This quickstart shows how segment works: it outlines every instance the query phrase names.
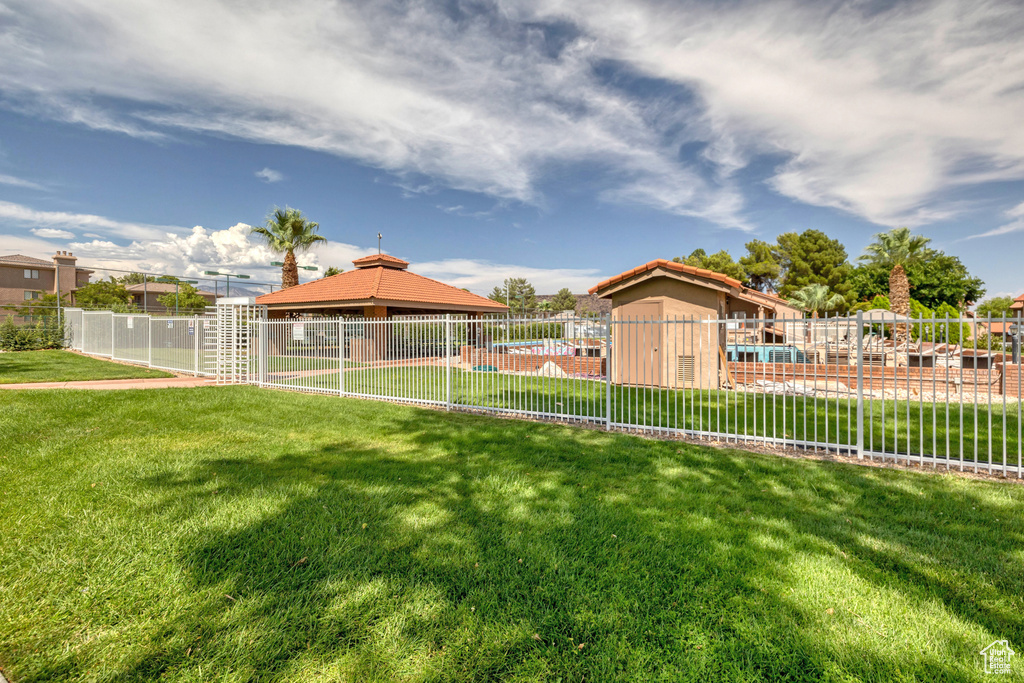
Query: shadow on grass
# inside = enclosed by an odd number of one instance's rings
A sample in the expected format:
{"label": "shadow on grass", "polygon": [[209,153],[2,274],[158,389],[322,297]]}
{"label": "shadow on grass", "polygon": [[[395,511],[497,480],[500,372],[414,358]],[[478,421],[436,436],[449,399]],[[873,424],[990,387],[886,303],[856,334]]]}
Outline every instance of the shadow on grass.
{"label": "shadow on grass", "polygon": [[207,459],[185,475],[152,477],[146,485],[165,492],[160,514],[174,513],[184,499],[237,510],[236,518],[218,517],[182,549],[180,561],[205,599],[199,609],[165,623],[129,670],[116,671],[109,679],[152,679],[197,666],[241,679],[280,680],[301,672],[363,680],[810,680],[860,678],[878,680],[960,680],[980,674],[975,657],[985,633],[1022,642],[1024,621],[1017,596],[1022,584],[1020,505],[1004,507],[953,480],[834,465],[817,465],[548,426],[426,411],[393,410],[384,425],[406,448],[385,451],[361,442],[334,442],[277,456]]}

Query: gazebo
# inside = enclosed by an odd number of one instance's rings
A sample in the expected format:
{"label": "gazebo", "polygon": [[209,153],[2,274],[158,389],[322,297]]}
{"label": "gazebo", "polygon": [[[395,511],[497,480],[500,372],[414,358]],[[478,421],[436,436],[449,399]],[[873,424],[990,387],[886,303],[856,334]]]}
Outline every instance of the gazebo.
{"label": "gazebo", "polygon": [[[402,335],[402,330],[365,319],[382,321],[400,316],[456,314],[470,319],[489,314],[505,314],[509,309],[505,305],[458,288],[408,271],[409,262],[386,254],[378,254],[354,260],[353,270],[261,296],[256,299],[257,304],[266,306],[268,319],[310,316],[339,316],[355,318],[347,328],[349,335],[349,351],[353,360],[374,361],[386,359],[399,343],[392,343],[392,335]],[[480,326],[471,323],[467,328],[467,341],[472,345],[476,343]]]}
{"label": "gazebo", "polygon": [[356,316],[370,318],[388,318],[401,315],[436,315],[449,313],[464,314],[472,318],[485,314],[499,314],[508,312],[508,306],[452,286],[408,271],[409,262],[387,254],[377,254],[353,260],[356,269],[258,297],[255,303],[267,306],[268,318],[283,318],[290,315],[343,316]]}

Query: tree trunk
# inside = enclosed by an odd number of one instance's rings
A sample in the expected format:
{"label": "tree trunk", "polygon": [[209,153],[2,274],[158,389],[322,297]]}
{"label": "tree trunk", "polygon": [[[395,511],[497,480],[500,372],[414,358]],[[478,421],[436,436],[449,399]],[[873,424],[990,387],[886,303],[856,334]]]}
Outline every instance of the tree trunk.
{"label": "tree trunk", "polygon": [[297,263],[293,250],[289,250],[286,254],[282,271],[282,289],[285,289],[299,285]]}
{"label": "tree trunk", "polygon": [[[910,310],[910,303],[909,284],[905,270],[901,265],[896,265],[891,271],[889,279],[889,289],[890,309],[899,317],[909,316]],[[905,324],[895,324],[894,329],[894,340],[897,345],[909,343],[909,326]]]}

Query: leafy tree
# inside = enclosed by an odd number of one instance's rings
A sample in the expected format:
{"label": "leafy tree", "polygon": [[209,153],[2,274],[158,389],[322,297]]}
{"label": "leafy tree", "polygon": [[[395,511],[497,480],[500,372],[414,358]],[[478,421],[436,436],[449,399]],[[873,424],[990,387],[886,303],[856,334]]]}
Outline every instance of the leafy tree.
{"label": "leafy tree", "polygon": [[92,282],[77,289],[74,294],[75,304],[84,308],[105,309],[117,311],[129,310],[133,308],[131,295],[127,290],[124,284],[112,277],[108,280],[103,280]]}
{"label": "leafy tree", "polygon": [[935,251],[932,256],[921,265],[920,272],[915,268],[911,268],[910,281],[913,288],[914,298],[936,310],[944,303],[960,311],[980,300],[986,291],[983,282],[980,278],[972,277],[959,258]]}
{"label": "leafy tree", "polygon": [[792,298],[796,292],[811,284],[824,285],[827,289],[843,298],[844,302],[851,291],[849,279],[852,269],[847,259],[847,253],[841,242],[831,239],[821,231],[811,229],[800,233],[784,233],[778,237],[778,243],[774,250],[776,260],[783,272],[782,283],[779,293],[785,298]]}
{"label": "leafy tree", "polygon": [[687,265],[708,270],[726,275],[742,282],[746,282],[746,274],[743,268],[735,262],[730,254],[724,250],[709,255],[702,249],[697,248],[687,258],[675,257],[673,261]]}
{"label": "leafy tree", "polygon": [[[911,262],[906,268],[906,275],[912,297],[923,304],[935,309],[945,303],[961,311],[980,299],[985,291],[982,280],[971,275],[959,258],[935,250],[927,250],[925,257],[917,262]],[[888,294],[891,269],[884,265],[870,262],[863,262],[853,270],[851,281],[856,297],[863,300],[879,294]]]}
{"label": "leafy tree", "polygon": [[762,240],[753,240],[745,245],[748,253],[739,259],[739,264],[742,268],[745,275],[745,279],[751,287],[763,292],[776,291],[781,273],[781,268],[772,245]]}
{"label": "leafy tree", "polygon": [[542,300],[537,305],[537,310],[543,312],[550,312],[554,311],[553,305],[550,300]]}
{"label": "leafy tree", "polygon": [[961,345],[970,335],[970,324],[956,322],[963,315],[959,309],[946,303],[943,303],[933,310],[933,317],[940,319],[950,318],[950,322],[937,323],[933,341],[943,341],[950,344]]}
{"label": "leafy tree", "polygon": [[841,295],[831,292],[828,287],[822,284],[813,283],[805,286],[795,292],[789,300],[790,303],[810,313],[815,317],[822,313],[837,310],[845,304],[845,300]]}
{"label": "leafy tree", "polygon": [[141,284],[145,282],[156,282],[158,277],[150,275],[144,275],[143,273],[133,272],[120,277],[116,278],[117,281],[125,285]]}
{"label": "leafy tree", "polygon": [[889,271],[889,297],[893,313],[904,316],[910,314],[910,288],[906,270],[910,267],[924,262],[932,254],[927,246],[930,240],[923,236],[911,234],[910,229],[904,227],[894,229],[886,233],[875,234],[875,242],[869,244],[859,261]]}
{"label": "leafy tree", "polygon": [[550,299],[553,311],[575,311],[577,304],[577,299],[568,288],[562,288]]}
{"label": "leafy tree", "polygon": [[1012,297],[1007,296],[1003,297],[996,297],[988,299],[978,305],[975,312],[979,318],[984,318],[991,314],[992,317],[1007,317],[1011,315],[1010,307],[1014,301]]}
{"label": "leafy tree", "polygon": [[55,315],[57,314],[59,307],[66,307],[71,305],[66,296],[59,297],[54,293],[47,293],[38,298],[28,301],[20,305],[12,305],[2,306],[3,310],[14,312],[18,316],[35,320],[39,320],[42,316]]}
{"label": "leafy tree", "polygon": [[848,310],[849,314],[853,315],[860,311],[879,310],[890,310],[890,303],[887,296],[880,294],[873,297],[871,300],[858,302]]}
{"label": "leafy tree", "polygon": [[166,293],[157,297],[157,301],[167,310],[184,311],[192,312],[198,310],[203,310],[209,303],[199,292],[194,286],[188,283],[179,283],[177,293],[173,292]]}
{"label": "leafy tree", "polygon": [[285,209],[276,208],[267,217],[264,225],[252,228],[250,234],[258,235],[274,253],[285,255],[282,270],[282,289],[297,286],[299,282],[295,250],[306,251],[318,242],[327,242],[326,238],[318,234],[319,224],[309,220],[298,210],[286,207]]}
{"label": "leafy tree", "polygon": [[345,271],[341,268],[333,266],[329,266],[325,271],[323,277],[329,277],[340,274]]}
{"label": "leafy tree", "polygon": [[488,297],[492,300],[503,304],[507,303],[512,311],[522,313],[536,308],[536,295],[535,288],[524,278],[510,278],[505,281],[503,288],[496,285]]}

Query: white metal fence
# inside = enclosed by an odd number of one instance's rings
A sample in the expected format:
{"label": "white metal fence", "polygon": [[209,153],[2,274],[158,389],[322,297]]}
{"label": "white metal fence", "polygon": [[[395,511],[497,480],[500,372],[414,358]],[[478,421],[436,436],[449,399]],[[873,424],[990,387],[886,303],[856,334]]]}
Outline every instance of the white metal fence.
{"label": "white metal fence", "polygon": [[815,320],[795,319],[496,318],[472,319],[444,315],[397,319],[343,318],[268,320],[260,306],[218,303],[217,315],[173,318],[68,309],[65,320],[72,347],[88,353],[170,370],[269,387],[598,425],[608,428],[757,445],[834,452],[866,459],[1024,475],[1024,428],[1018,319],[901,319],[863,316]]}
{"label": "white metal fence", "polygon": [[403,320],[337,319],[257,321],[252,323],[252,382],[261,386],[594,424],[604,427],[756,445],[836,452],[862,458],[1022,475],[1022,369],[1014,336],[1007,336],[1015,320],[839,318],[815,320],[795,319],[561,320],[522,318],[471,320],[440,316]]}
{"label": "white metal fence", "polygon": [[217,374],[215,342],[210,341],[211,330],[216,329],[216,317],[211,315],[184,317],[160,317],[141,314],[124,314],[68,308],[63,312],[68,347],[84,353],[180,373],[213,377]]}

